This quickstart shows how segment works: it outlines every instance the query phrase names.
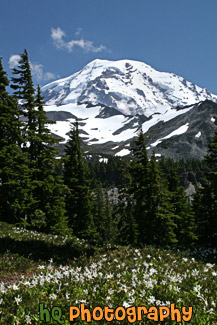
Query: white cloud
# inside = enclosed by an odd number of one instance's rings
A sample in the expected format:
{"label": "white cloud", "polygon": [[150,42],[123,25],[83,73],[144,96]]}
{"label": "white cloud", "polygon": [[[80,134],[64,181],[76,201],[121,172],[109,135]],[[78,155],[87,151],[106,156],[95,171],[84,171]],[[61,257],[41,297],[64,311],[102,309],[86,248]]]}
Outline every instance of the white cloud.
{"label": "white cloud", "polygon": [[46,72],[43,77],[44,82],[45,81],[48,81],[53,80],[57,78],[60,78],[60,76],[55,74],[51,72]]}
{"label": "white cloud", "polygon": [[32,70],[32,75],[35,79],[36,81],[40,83],[41,82],[47,82],[51,80],[57,79],[59,76],[54,73],[50,72],[44,72],[44,68],[42,64],[38,63],[34,63],[30,62],[31,72]]}
{"label": "white cloud", "polygon": [[32,73],[33,79],[34,77],[37,82],[41,82],[43,79],[44,72],[43,71],[43,65],[41,64],[35,63],[31,63],[30,61],[30,65]]}
{"label": "white cloud", "polygon": [[[32,75],[36,82],[47,82],[51,80],[53,80],[60,77],[51,72],[44,72],[44,68],[42,64],[38,63],[32,63],[30,60],[30,64]],[[19,63],[21,56],[16,54],[10,57],[8,62],[10,69],[12,69],[16,67]]]}
{"label": "white cloud", "polygon": [[[58,27],[59,28],[52,28],[51,31],[51,37],[53,41],[55,46],[60,49],[65,49],[71,52],[74,47],[77,46],[81,48],[86,52],[91,52],[96,53],[106,50],[106,46],[103,45],[95,46],[92,41],[82,39],[82,38],[79,40],[72,40],[67,42],[62,38],[64,38],[66,34],[65,33],[62,29]],[[76,32],[75,34],[78,36],[80,35],[81,31],[80,27]]]}
{"label": "white cloud", "polygon": [[63,37],[65,36],[65,32],[58,27],[57,29],[52,28],[51,31],[51,38],[53,39],[55,46],[58,46],[56,47],[60,48],[65,45],[64,44]]}
{"label": "white cloud", "polygon": [[15,54],[15,55],[10,56],[8,63],[10,68],[11,69],[12,69],[16,66],[18,65],[20,59],[21,59],[20,55]]}

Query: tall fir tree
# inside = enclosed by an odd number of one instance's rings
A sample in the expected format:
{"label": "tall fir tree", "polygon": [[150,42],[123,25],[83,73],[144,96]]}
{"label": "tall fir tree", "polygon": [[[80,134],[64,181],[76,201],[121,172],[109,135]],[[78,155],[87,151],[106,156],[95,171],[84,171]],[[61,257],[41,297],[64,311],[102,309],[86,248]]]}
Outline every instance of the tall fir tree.
{"label": "tall fir tree", "polygon": [[47,118],[46,114],[43,108],[43,104],[44,104],[40,88],[38,85],[37,89],[37,93],[35,102],[37,111],[36,120],[37,129],[36,127],[35,148],[35,170],[34,181],[35,185],[34,192],[34,196],[38,202],[37,213],[41,220],[36,219],[36,214],[33,222],[39,225],[44,215],[44,229],[48,231],[52,230],[59,233],[69,233],[69,230],[65,213],[65,203],[64,196],[65,190],[63,182],[56,172],[57,159],[56,161],[57,151],[53,145],[59,143],[59,139],[53,138],[47,125],[55,123]]}
{"label": "tall fir tree", "polygon": [[149,215],[151,220],[151,224],[149,224],[149,229],[150,229],[148,241],[149,244],[155,244],[165,246],[172,245],[177,243],[176,233],[175,231],[177,227],[177,221],[178,217],[175,213],[173,205],[171,204],[170,195],[171,195],[167,188],[167,184],[162,176],[158,166],[154,155],[152,155],[150,163],[150,174],[148,188],[149,186],[148,197],[148,207]]}
{"label": "tall fir tree", "polygon": [[19,119],[20,112],[17,106],[17,102],[10,96],[6,90],[6,88],[9,84],[6,74],[3,70],[2,62],[0,57],[0,219],[9,222],[19,222],[22,217],[24,217],[26,210],[26,197],[28,197],[28,191],[26,185],[28,177],[27,172],[28,172],[25,157],[20,149],[20,145],[22,142],[22,138],[21,134],[22,124]]}
{"label": "tall fir tree", "polygon": [[14,91],[14,95],[17,99],[19,103],[20,109],[22,113],[27,119],[24,130],[25,141],[22,147],[26,148],[29,156],[29,160],[33,162],[36,157],[35,147],[37,120],[37,112],[35,108],[35,97],[34,99],[35,90],[33,84],[31,73],[31,69],[29,61],[28,54],[26,49],[24,49],[24,53],[20,55],[20,59],[18,63],[18,67],[12,69],[12,72],[15,77],[12,78],[12,82],[11,87]]}
{"label": "tall fir tree", "polygon": [[138,225],[135,217],[134,210],[134,200],[132,199],[132,195],[129,194],[129,191],[128,184],[124,184],[126,185],[120,189],[119,192],[118,198],[118,202],[113,208],[113,218],[115,221],[117,226],[116,227],[116,243],[122,245],[129,245],[136,246],[139,244],[141,244],[138,239],[139,235]]}
{"label": "tall fir tree", "polygon": [[204,177],[202,181],[202,187],[198,187],[194,200],[193,205],[196,217],[197,228],[199,241],[201,245],[208,246],[217,247],[217,133],[216,131],[213,138],[208,148],[208,153],[206,157],[206,161],[210,170]]}
{"label": "tall fir tree", "polygon": [[184,188],[180,185],[180,181],[177,169],[173,161],[170,161],[170,167],[168,171],[167,177],[168,185],[168,189],[170,193],[170,201],[173,207],[174,212],[177,216],[177,225],[176,234],[179,245],[187,247],[192,246],[197,242],[196,229],[195,219],[193,211],[191,206],[188,201]]}
{"label": "tall fir tree", "polygon": [[20,110],[26,119],[25,125],[23,131],[24,142],[22,148],[24,153],[28,158],[28,173],[30,181],[28,190],[29,196],[28,198],[26,222],[35,229],[46,231],[53,231],[63,233],[68,232],[67,221],[65,214],[64,191],[64,186],[60,179],[55,173],[56,159],[55,160],[56,151],[52,146],[59,141],[53,139],[47,126],[52,122],[48,120],[43,109],[43,100],[41,96],[40,88],[38,86],[36,100],[34,96],[35,91],[33,85],[29,60],[27,51],[24,50],[17,68],[13,68],[13,74],[17,76],[12,78],[13,83],[11,86],[14,90],[14,94],[18,101]]}
{"label": "tall fir tree", "polygon": [[[150,227],[151,221],[148,209],[149,189],[149,167],[150,167],[148,158],[147,153],[144,135],[141,128],[139,134],[132,146],[132,151],[133,159],[130,166],[130,171],[131,177],[129,177],[130,181],[127,198],[128,196],[129,206],[131,207],[130,218],[132,226],[135,220],[137,226],[138,232],[138,239],[136,240],[140,244],[147,243],[150,232]],[[135,234],[137,234],[137,230],[135,228]]]}
{"label": "tall fir tree", "polygon": [[74,234],[77,236],[91,240],[94,242],[97,238],[96,231],[93,220],[90,186],[88,178],[88,170],[87,165],[84,161],[81,150],[78,126],[78,122],[72,123],[71,129],[69,133],[69,140],[65,146],[65,152],[63,160],[64,166],[63,168],[64,182],[67,187],[66,202],[66,207],[67,213],[69,220],[69,224],[72,229]]}
{"label": "tall fir tree", "polygon": [[116,167],[117,172],[118,170],[119,176],[122,180],[117,188],[114,192],[114,196],[112,208],[112,219],[114,226],[115,230],[115,244],[137,246],[138,242],[138,236],[139,234],[138,229],[138,225],[134,217],[134,201],[132,195],[131,187],[132,181],[132,177],[130,173],[130,161],[123,159],[125,160],[120,160],[118,165]]}
{"label": "tall fir tree", "polygon": [[132,147],[133,160],[131,164],[130,171],[132,178],[128,191],[132,209],[131,214],[136,222],[138,234],[138,244],[142,245],[146,244],[169,245],[177,242],[175,231],[176,227],[176,221],[177,217],[174,212],[171,202],[169,200],[169,193],[166,182],[163,179],[155,159],[153,155],[150,162],[147,155],[145,140],[142,130],[140,130],[138,137]]}
{"label": "tall fir tree", "polygon": [[115,218],[112,218],[112,209],[111,204],[109,200],[108,191],[102,188],[102,184],[100,183],[99,183],[94,192],[95,192],[94,203],[94,224],[96,228],[97,232],[100,236],[98,240],[98,243],[102,245],[113,244],[115,243],[116,227]]}

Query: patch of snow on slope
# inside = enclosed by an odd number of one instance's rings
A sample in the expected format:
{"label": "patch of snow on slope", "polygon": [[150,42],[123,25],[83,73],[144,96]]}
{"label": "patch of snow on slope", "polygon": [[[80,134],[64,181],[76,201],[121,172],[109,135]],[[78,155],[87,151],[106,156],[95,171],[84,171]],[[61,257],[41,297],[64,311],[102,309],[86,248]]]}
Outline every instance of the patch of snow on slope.
{"label": "patch of snow on slope", "polygon": [[201,132],[199,131],[195,136],[195,138],[200,138],[201,136]]}
{"label": "patch of snow on slope", "polygon": [[116,146],[111,149],[114,150],[120,147],[118,146]]}
{"label": "patch of snow on slope", "polygon": [[180,127],[172,132],[168,135],[163,138],[162,138],[158,140],[152,144],[150,145],[153,147],[157,146],[160,143],[164,140],[172,137],[176,135],[180,135],[184,133],[188,130],[189,123],[186,123],[186,124]]}
{"label": "patch of snow on slope", "polygon": [[[68,104],[66,105],[62,105],[60,110],[60,106],[54,106],[56,105],[49,106],[45,106],[45,112],[54,111],[60,111],[61,109],[66,112],[69,112],[76,116],[79,119],[83,119],[78,123],[84,123],[84,125],[80,128],[88,134],[80,134],[81,138],[89,138],[86,140],[91,142],[88,144],[102,144],[111,141],[116,142],[125,141],[132,138],[136,135],[135,130],[131,129],[124,130],[119,134],[114,135],[115,131],[123,127],[127,119],[125,116],[121,115],[112,116],[108,118],[104,119],[100,118],[96,118],[100,111],[101,107],[94,107],[88,108],[84,105],[79,105],[79,106],[72,104]],[[66,121],[57,121],[57,123],[53,125],[49,126],[50,130],[54,133],[62,137],[67,141],[68,137],[66,133],[70,131],[70,122],[75,120],[73,119],[69,119]],[[94,139],[91,141],[89,140]]]}
{"label": "patch of snow on slope", "polygon": [[188,112],[192,107],[191,105],[190,107],[181,110],[169,109],[163,114],[159,115],[160,114],[154,114],[151,119],[147,121],[142,124],[142,129],[145,134],[150,128],[156,124],[161,121],[166,122],[180,115]]}
{"label": "patch of snow on slope", "polygon": [[215,118],[213,117],[211,117],[211,121],[214,123],[215,122]]}
{"label": "patch of snow on slope", "polygon": [[102,162],[107,163],[108,162],[108,158],[101,158],[100,157],[99,162]]}
{"label": "patch of snow on slope", "polygon": [[[50,124],[49,127],[50,131],[55,134],[65,139],[66,140],[59,142],[61,143],[65,143],[69,140],[69,136],[65,133],[68,133],[70,130],[70,125],[69,121],[56,121],[56,123],[54,124]],[[71,118],[70,120],[72,120]]]}
{"label": "patch of snow on slope", "polygon": [[[95,118],[99,115],[101,108],[100,106],[92,107],[87,108],[85,104],[80,105],[72,104],[68,104],[59,106],[54,105],[44,106],[45,111],[48,112],[54,111],[61,112],[61,111],[68,112],[72,114],[77,118],[79,123],[81,123],[80,128],[86,133],[81,133],[80,136],[91,145],[94,144],[101,144],[105,143],[109,141],[118,142],[125,141],[137,136],[137,132],[135,128],[127,129],[118,134],[114,132],[122,128],[125,124],[129,122],[128,117],[121,115],[112,116],[108,118]],[[153,114],[152,118],[142,124],[142,129],[145,134],[150,128],[156,124],[161,121],[165,122],[181,114],[187,113],[192,107],[188,107],[188,108],[180,110],[172,109],[167,109],[164,114]],[[57,121],[57,123],[49,126],[51,132],[65,139],[64,144],[68,139],[67,133],[70,131],[70,122],[76,121],[72,118],[70,118],[65,121]],[[114,146],[113,150],[117,149]]]}
{"label": "patch of snow on slope", "polygon": [[122,150],[115,154],[115,156],[124,156],[130,154],[130,150],[126,149],[122,149]]}

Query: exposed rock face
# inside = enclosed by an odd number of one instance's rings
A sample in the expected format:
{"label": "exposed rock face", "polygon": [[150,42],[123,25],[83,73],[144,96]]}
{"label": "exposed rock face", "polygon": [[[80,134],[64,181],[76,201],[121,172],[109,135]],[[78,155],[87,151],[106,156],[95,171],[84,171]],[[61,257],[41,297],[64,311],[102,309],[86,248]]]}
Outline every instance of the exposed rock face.
{"label": "exposed rock face", "polygon": [[[217,104],[207,100],[201,103],[194,105],[193,108],[186,113],[178,116],[167,122],[161,122],[150,128],[146,134],[148,138],[148,146],[150,146],[149,154],[154,151],[163,156],[173,158],[174,160],[178,160],[182,158],[187,158],[202,159],[207,152],[208,145],[213,137],[215,130],[217,130]],[[186,131],[180,134],[175,134],[167,139],[168,135],[186,125]],[[155,147],[156,141],[157,145]]]}

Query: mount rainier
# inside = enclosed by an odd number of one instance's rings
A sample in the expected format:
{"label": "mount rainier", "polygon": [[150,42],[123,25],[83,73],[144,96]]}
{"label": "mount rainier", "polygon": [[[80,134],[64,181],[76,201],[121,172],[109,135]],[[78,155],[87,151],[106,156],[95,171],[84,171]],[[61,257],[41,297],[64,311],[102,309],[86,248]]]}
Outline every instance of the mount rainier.
{"label": "mount rainier", "polygon": [[162,155],[176,159],[185,157],[201,159],[206,152],[208,144],[216,129],[217,111],[217,96],[173,73],[160,72],[145,63],[130,60],[110,61],[97,59],[89,63],[80,71],[66,78],[52,82],[42,88],[42,92],[45,102],[45,110],[49,118],[56,121],[56,124],[50,126],[52,132],[61,138],[60,146],[62,149],[68,138],[68,133],[70,129],[70,121],[78,120],[80,128],[80,134],[86,151],[102,154],[108,153],[121,156],[129,154],[129,144],[137,134],[138,130],[141,126],[146,136],[147,148],[150,155],[154,151],[157,156]]}

